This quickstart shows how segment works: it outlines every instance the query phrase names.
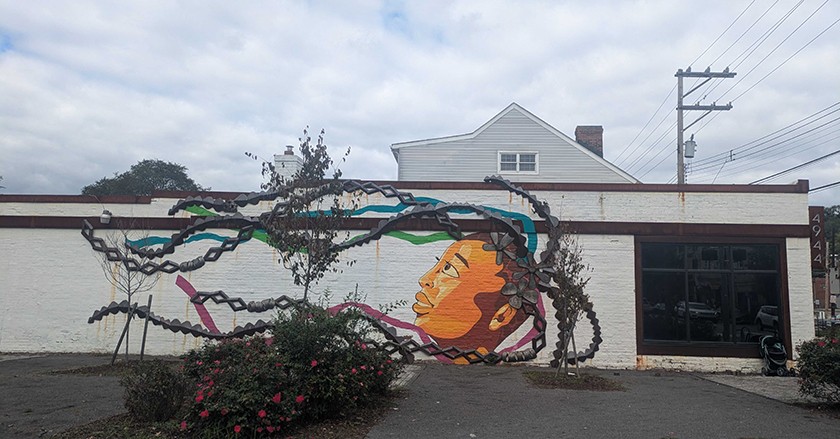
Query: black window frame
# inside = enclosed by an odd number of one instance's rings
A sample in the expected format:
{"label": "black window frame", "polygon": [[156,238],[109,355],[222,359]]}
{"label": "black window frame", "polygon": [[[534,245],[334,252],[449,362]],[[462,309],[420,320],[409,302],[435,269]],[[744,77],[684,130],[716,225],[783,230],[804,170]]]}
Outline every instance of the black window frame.
{"label": "black window frame", "polygon": [[[701,236],[697,237],[675,236],[635,236],[635,258],[637,355],[660,355],[752,358],[760,358],[758,345],[749,343],[715,342],[692,341],[694,342],[645,340],[644,335],[644,309],[642,250],[643,245],[650,243],[666,244],[703,245],[735,247],[766,244],[775,245],[778,250],[777,260],[779,295],[779,315],[781,330],[779,337],[783,340],[789,357],[792,356],[790,331],[789,300],[787,277],[786,238],[744,238],[721,236]],[[769,270],[738,270],[730,267],[722,271],[745,273],[761,272],[766,274]],[[686,274],[691,272],[687,265],[683,269]],[[688,256],[684,254],[684,259],[688,261]]]}

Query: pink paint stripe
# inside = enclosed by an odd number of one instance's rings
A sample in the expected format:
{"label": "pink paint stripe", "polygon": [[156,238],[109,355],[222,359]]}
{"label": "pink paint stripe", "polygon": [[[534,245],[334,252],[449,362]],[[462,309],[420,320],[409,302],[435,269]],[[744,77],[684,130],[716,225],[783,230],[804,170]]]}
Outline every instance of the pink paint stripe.
{"label": "pink paint stripe", "polygon": [[[357,307],[370,316],[398,328],[409,330],[416,333],[420,338],[423,343],[431,343],[434,341],[420,327],[397,319],[389,316],[379,311],[364,303],[352,302],[348,302],[328,308],[328,311],[333,315],[349,307]],[[453,361],[441,354],[434,356],[441,362],[451,363]]]}
{"label": "pink paint stripe", "polygon": [[[216,326],[212,317],[209,312],[203,304],[193,303],[194,306],[203,324],[212,332],[217,334],[222,333]],[[196,297],[197,296],[197,292],[193,286],[186,279],[179,275],[178,275],[175,283],[179,287],[191,298]]]}

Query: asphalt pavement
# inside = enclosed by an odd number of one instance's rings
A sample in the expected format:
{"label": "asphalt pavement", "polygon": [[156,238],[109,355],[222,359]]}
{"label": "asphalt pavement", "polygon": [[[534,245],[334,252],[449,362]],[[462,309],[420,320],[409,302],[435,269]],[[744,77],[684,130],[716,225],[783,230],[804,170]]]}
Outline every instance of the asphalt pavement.
{"label": "asphalt pavement", "polygon": [[[585,437],[590,438],[832,438],[840,436],[840,419],[784,402],[802,402],[796,391],[796,378],[720,375],[709,376],[663,371],[615,371],[586,369],[588,373],[601,374],[624,385],[625,391],[604,392],[539,389],[528,384],[522,374],[524,366],[456,366],[433,363],[422,363],[411,367],[398,383],[407,389],[384,418],[367,436],[373,439],[398,437],[404,439],[444,436],[450,438],[497,438],[520,437],[547,438]],[[0,438],[29,438],[46,437],[70,427],[122,412],[122,391],[117,378],[50,373],[57,370],[105,364],[111,359],[107,356],[73,355],[24,356],[0,354]]]}

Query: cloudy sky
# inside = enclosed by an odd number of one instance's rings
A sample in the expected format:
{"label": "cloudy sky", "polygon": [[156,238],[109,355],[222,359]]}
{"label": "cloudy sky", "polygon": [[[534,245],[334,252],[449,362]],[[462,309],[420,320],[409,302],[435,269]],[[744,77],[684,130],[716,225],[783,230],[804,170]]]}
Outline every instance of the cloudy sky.
{"label": "cloudy sky", "polygon": [[[675,176],[675,72],[679,68],[722,70],[729,66],[736,78],[711,81],[687,97],[687,103],[733,103],[733,110],[711,114],[686,132],[694,135],[699,148],[687,180],[697,183],[747,183],[840,150],[840,2],[823,0],[587,1],[461,1],[258,2],[198,1],[53,2],[0,0],[0,174],[5,193],[76,194],[86,184],[124,170],[143,158],[155,158],[184,164],[198,183],[218,190],[257,191],[261,181],[259,163],[245,157],[245,151],[267,158],[296,142],[304,127],[323,128],[335,155],[350,146],[353,151],[343,168],[346,176],[365,179],[396,179],[396,164],[388,148],[391,143],[471,132],[514,101],[572,137],[576,124],[599,124],[605,127],[605,157],[645,182],[668,182]],[[840,153],[768,181],[776,184],[809,178],[812,188],[840,181]],[[811,204],[840,204],[840,185],[811,194]],[[687,122],[703,113],[689,112]],[[686,79],[686,91],[695,83]]]}

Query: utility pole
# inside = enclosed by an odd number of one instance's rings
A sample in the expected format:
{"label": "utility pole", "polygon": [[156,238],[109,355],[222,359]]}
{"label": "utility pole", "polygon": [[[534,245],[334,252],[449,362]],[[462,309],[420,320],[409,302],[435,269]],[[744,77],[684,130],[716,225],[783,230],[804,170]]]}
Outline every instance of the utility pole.
{"label": "utility pole", "polygon": [[[686,130],[698,122],[713,111],[726,111],[732,108],[731,102],[725,106],[720,106],[715,103],[711,105],[683,105],[683,99],[714,78],[733,78],[737,73],[730,72],[728,67],[722,72],[711,72],[709,68],[702,72],[692,72],[690,66],[684,71],[679,68],[675,75],[678,79],[677,102],[677,166],[678,184],[685,184],[684,146],[683,135]],[[683,110],[702,110],[706,112],[686,127],[684,127]],[[683,93],[683,77],[707,78],[687,92]]]}

